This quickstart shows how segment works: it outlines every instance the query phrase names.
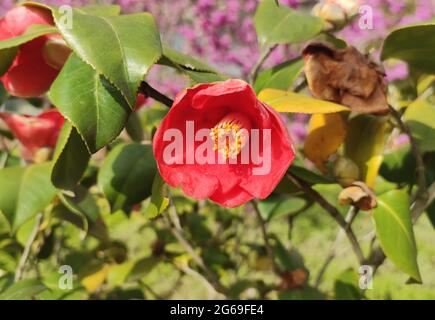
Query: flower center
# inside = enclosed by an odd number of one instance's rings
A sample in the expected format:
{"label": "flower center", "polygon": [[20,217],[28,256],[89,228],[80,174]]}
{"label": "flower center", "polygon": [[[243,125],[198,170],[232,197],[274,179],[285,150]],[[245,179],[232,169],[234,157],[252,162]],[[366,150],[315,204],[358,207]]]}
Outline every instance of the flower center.
{"label": "flower center", "polygon": [[213,150],[217,151],[224,156],[225,159],[234,158],[239,154],[244,146],[248,141],[248,131],[252,128],[248,118],[240,113],[232,112],[223,117],[211,130],[210,135],[213,142]]}

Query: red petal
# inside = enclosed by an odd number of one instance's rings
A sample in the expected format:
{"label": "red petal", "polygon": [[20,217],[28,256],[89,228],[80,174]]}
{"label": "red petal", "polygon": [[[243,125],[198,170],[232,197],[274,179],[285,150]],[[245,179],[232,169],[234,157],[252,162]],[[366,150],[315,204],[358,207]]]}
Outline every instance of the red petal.
{"label": "red petal", "polygon": [[59,71],[49,66],[45,61],[42,55],[42,48],[46,42],[46,37],[40,37],[21,46],[13,64],[7,72],[1,79],[2,80],[6,90],[11,94],[18,97],[35,97],[43,94],[48,90],[55,79]]}

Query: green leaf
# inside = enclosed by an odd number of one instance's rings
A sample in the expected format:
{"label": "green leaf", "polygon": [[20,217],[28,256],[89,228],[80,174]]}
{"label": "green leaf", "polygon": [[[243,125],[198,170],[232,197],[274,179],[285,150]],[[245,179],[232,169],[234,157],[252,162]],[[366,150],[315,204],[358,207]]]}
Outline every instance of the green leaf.
{"label": "green leaf", "polygon": [[300,43],[311,39],[320,33],[323,28],[323,22],[321,19],[300,11],[293,10],[286,6],[279,6],[272,0],[263,0],[259,5],[255,14],[254,21],[260,45],[271,44]]}
{"label": "green leaf", "polygon": [[22,167],[10,167],[0,170],[0,184],[2,192],[0,192],[0,211],[4,214],[14,232],[18,227],[35,215],[45,209],[56,194],[56,190],[50,181],[51,163],[44,163]]}
{"label": "green leaf", "polygon": [[378,197],[378,207],[373,212],[376,229],[376,233],[379,240],[380,244],[386,255],[397,267],[412,277],[416,281],[421,282],[421,277],[417,262],[417,251],[410,214],[408,194],[403,190],[392,190]]}
{"label": "green leaf", "polygon": [[382,165],[380,169],[380,174],[387,180],[391,182],[400,183],[406,183],[411,184],[415,183],[416,173],[415,171],[416,167],[416,163],[411,151],[410,145],[407,145],[390,153],[385,155]]}
{"label": "green leaf", "polygon": [[80,58],[95,69],[99,75],[104,75],[122,94],[132,109],[135,105],[137,90],[140,83],[151,67],[160,58],[162,51],[158,29],[154,19],[150,13],[141,13],[118,16],[104,16],[93,14],[95,12],[87,12],[79,8],[73,10],[73,28],[62,22],[63,13],[58,10],[52,10],[56,25],[68,44]]}
{"label": "green leaf", "polygon": [[270,196],[266,199],[258,202],[258,208],[262,216],[266,220],[271,220],[269,219],[280,217],[284,215],[295,213],[306,207],[307,203],[305,199],[298,197],[291,197],[275,194]]}
{"label": "green leaf", "polygon": [[27,280],[22,280],[13,284],[0,294],[0,300],[30,300],[36,295],[42,292],[47,289],[42,282],[36,279],[25,279]]}
{"label": "green leaf", "polygon": [[413,135],[419,143],[420,150],[423,152],[431,151],[435,151],[435,144],[432,142],[435,141],[435,105],[426,99],[419,99],[410,104],[406,110],[403,117],[405,121],[408,125]]}
{"label": "green leaf", "polygon": [[35,24],[30,26],[22,35],[0,41],[0,50],[12,48],[17,47],[21,45],[34,39],[44,35],[58,32],[58,29],[56,27],[44,25],[39,25]]}
{"label": "green leaf", "polygon": [[257,93],[264,89],[269,88],[281,90],[288,90],[292,85],[295,80],[303,69],[303,61],[300,59],[297,59],[289,61],[280,64],[272,68],[262,71],[258,76],[254,84],[254,88]]}
{"label": "green leaf", "polygon": [[350,269],[340,274],[338,278],[335,281],[334,285],[335,299],[338,300],[359,300],[363,298],[362,293],[358,286],[358,274],[354,270]]}
{"label": "green leaf", "polygon": [[209,72],[202,72],[198,71],[184,70],[183,73],[184,73],[195,83],[193,84],[206,83],[211,83],[221,81],[228,79],[226,76]]}
{"label": "green leaf", "polygon": [[147,207],[145,211],[145,215],[148,219],[152,219],[156,217],[160,214],[166,209],[169,204],[169,199],[164,196],[164,188],[165,184],[159,172],[157,172],[153,182],[150,202]]}
{"label": "green leaf", "polygon": [[123,129],[131,110],[123,97],[118,90],[109,83],[103,76],[98,74],[94,69],[82,61],[76,56],[73,53],[68,60],[52,86],[49,95],[51,100],[57,107],[64,117],[68,119],[77,130],[83,138],[90,152],[94,153],[115,139]]}
{"label": "green leaf", "polygon": [[196,83],[208,83],[225,80],[227,78],[220,74],[214,69],[203,62],[188,55],[182,53],[166,46],[163,46],[163,55],[159,62],[161,64],[167,66],[172,67],[176,69],[180,72],[186,75],[193,81]]}
{"label": "green leaf", "polygon": [[60,133],[57,143],[53,158],[53,167],[51,175],[51,180],[54,186],[60,189],[69,190],[73,189],[81,179],[87,167],[90,157],[88,149],[76,129],[72,126],[70,122],[66,121]]}
{"label": "green leaf", "polygon": [[263,89],[258,95],[258,99],[264,102],[279,112],[297,113],[314,114],[323,114],[334,113],[344,111],[350,111],[350,108],[331,102],[317,99],[301,94],[288,91],[273,89]]}
{"label": "green leaf", "polygon": [[387,135],[391,130],[391,127],[388,123],[386,117],[361,115],[351,119],[348,126],[348,131],[345,143],[345,155],[349,158],[359,167],[360,173],[360,179],[366,183],[369,187],[373,188],[381,165],[383,160],[383,155],[385,142]]}
{"label": "green leaf", "polygon": [[435,73],[435,61],[433,58],[435,55],[435,24],[428,24],[426,25],[419,25],[401,28],[396,30],[389,34],[385,40],[381,56],[381,60],[385,60],[391,58],[399,59],[407,62],[409,65],[426,73]]}
{"label": "green leaf", "polygon": [[152,191],[152,182],[155,176],[157,170],[155,161],[153,155],[151,145],[142,145],[134,143],[132,144],[121,144],[115,147],[109,154],[105,160],[98,174],[98,184],[103,191],[110,203],[113,211],[121,209],[128,211],[134,205],[139,203],[151,195]]}
{"label": "green leaf", "polygon": [[73,195],[61,194],[59,196],[61,203],[53,210],[56,217],[69,222],[73,224],[87,232],[91,235],[103,241],[108,241],[109,237],[107,228],[102,219],[100,207],[98,205],[93,195],[85,188],[79,185],[74,188]]}
{"label": "green leaf", "polygon": [[76,8],[77,10],[88,14],[102,16],[118,16],[121,12],[121,7],[118,5],[87,5],[85,6]]}
{"label": "green leaf", "polygon": [[126,131],[132,140],[136,142],[140,142],[145,139],[144,138],[144,130],[142,126],[141,120],[136,112],[132,112],[134,113],[131,113],[127,121],[126,126]]}
{"label": "green leaf", "polygon": [[215,69],[203,62],[199,60],[194,58],[190,55],[185,54],[178,51],[167,46],[163,46],[163,55],[159,63],[163,65],[170,66],[177,65],[181,68],[187,70],[206,72],[217,73]]}

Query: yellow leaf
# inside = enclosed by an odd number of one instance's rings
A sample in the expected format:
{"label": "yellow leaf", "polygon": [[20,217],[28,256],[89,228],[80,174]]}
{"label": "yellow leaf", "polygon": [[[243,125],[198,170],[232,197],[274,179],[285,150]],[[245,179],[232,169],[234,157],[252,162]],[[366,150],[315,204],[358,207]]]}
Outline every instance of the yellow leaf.
{"label": "yellow leaf", "polygon": [[102,285],[105,281],[109,273],[110,267],[111,266],[107,264],[103,264],[96,272],[89,275],[85,277],[81,280],[81,284],[85,287],[87,291],[91,293],[97,291]]}
{"label": "yellow leaf", "polygon": [[325,164],[330,156],[336,152],[343,142],[346,136],[347,126],[345,121],[340,114],[335,113],[333,114],[317,114],[312,116],[309,123],[308,135],[304,145],[304,150],[305,156],[313,162],[320,171],[326,173],[327,169]]}
{"label": "yellow leaf", "polygon": [[383,160],[383,155],[386,137],[391,130],[391,126],[387,123],[387,118],[383,117],[379,117],[360,115],[351,120],[349,124],[349,132],[346,139],[345,148],[345,155],[355,162],[359,168],[361,174],[360,179],[366,183],[371,188],[373,188],[381,165]]}
{"label": "yellow leaf", "polygon": [[278,112],[300,113],[311,114],[325,114],[334,113],[342,111],[350,111],[349,108],[342,105],[327,101],[316,99],[302,94],[286,91],[274,89],[264,89],[258,94],[258,99],[269,105]]}

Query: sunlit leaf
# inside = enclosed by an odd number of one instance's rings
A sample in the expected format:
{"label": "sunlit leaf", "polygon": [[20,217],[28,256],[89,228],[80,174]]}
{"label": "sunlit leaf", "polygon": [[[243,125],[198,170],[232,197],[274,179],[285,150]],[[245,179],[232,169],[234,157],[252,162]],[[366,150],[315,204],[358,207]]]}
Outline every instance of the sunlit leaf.
{"label": "sunlit leaf", "polygon": [[56,190],[50,181],[51,163],[44,163],[42,164],[32,165],[25,167],[10,167],[0,170],[0,185],[2,192],[0,192],[0,211],[4,214],[12,229],[14,231],[25,222],[32,217],[43,210],[51,201],[56,194]]}
{"label": "sunlit leaf", "polygon": [[300,59],[296,59],[294,60],[288,61],[261,72],[256,79],[254,84],[254,88],[257,93],[264,89],[269,88],[283,90],[288,90],[292,85],[295,80],[301,72],[303,68],[303,61]]}
{"label": "sunlit leaf", "polygon": [[254,18],[254,22],[260,45],[271,44],[300,43],[308,40],[320,33],[323,27],[323,22],[321,19],[304,12],[294,10],[284,5],[278,6],[274,0],[263,0],[258,6]]}
{"label": "sunlit leaf", "polygon": [[409,208],[410,205],[408,195],[405,190],[392,190],[378,197],[378,207],[373,212],[376,229],[376,233],[379,240],[380,244],[386,255],[395,265],[418,282],[422,281],[417,262],[417,251]]}
{"label": "sunlit leaf", "polygon": [[52,86],[49,95],[50,99],[66,119],[68,119],[77,130],[83,138],[90,152],[94,153],[115,139],[123,129],[131,110],[123,97],[117,89],[111,85],[109,81],[73,54],[70,57]]}
{"label": "sunlit leaf", "polygon": [[279,112],[297,113],[314,114],[323,114],[334,113],[344,111],[350,111],[349,108],[338,104],[326,101],[315,99],[305,95],[287,91],[272,89],[263,89],[258,96],[259,100],[263,101]]}

